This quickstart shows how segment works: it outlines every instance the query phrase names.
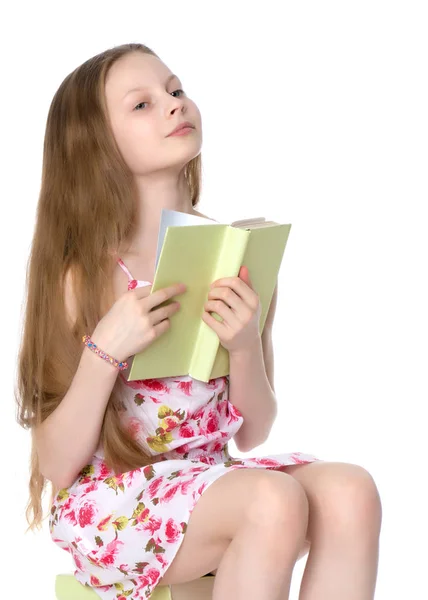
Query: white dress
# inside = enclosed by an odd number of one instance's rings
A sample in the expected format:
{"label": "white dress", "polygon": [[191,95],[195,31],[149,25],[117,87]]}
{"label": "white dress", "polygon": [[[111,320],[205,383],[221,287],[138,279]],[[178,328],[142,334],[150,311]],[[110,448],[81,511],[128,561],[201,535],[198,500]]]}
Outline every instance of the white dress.
{"label": "white dress", "polygon": [[[233,458],[229,453],[228,444],[243,423],[243,416],[228,398],[229,376],[220,377],[205,383],[188,376],[130,381],[120,372],[123,388],[123,422],[147,453],[155,458],[153,464],[114,476],[104,464],[102,448],[97,449],[90,464],[85,467],[70,487],[59,491],[53,501],[49,522],[51,536],[54,542],[71,554],[75,565],[74,575],[81,583],[92,587],[103,600],[123,600],[148,599],[177,553],[184,538],[191,513],[199,498],[212,483],[230,470],[248,468],[272,469],[319,460],[313,455],[296,452],[249,458]],[[135,280],[119,258],[119,264],[129,277],[128,290],[151,283]]]}

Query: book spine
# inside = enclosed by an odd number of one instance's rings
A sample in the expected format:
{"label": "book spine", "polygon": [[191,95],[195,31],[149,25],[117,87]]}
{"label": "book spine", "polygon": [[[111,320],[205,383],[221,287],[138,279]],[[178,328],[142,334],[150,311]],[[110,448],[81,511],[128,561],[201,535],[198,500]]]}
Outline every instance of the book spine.
{"label": "book spine", "polygon": [[[227,226],[225,232],[222,245],[217,260],[213,275],[212,282],[225,277],[234,277],[238,276],[246,250],[251,231]],[[207,382],[209,381],[214,362],[216,357],[220,342],[218,335],[208,324],[201,320],[199,329],[190,364],[189,374],[196,379]],[[220,321],[223,319],[216,313],[212,313],[213,317]]]}

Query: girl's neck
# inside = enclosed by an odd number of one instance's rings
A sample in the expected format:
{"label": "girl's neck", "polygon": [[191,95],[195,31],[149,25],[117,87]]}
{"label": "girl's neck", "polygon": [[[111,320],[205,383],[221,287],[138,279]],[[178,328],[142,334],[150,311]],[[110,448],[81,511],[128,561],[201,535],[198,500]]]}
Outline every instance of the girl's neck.
{"label": "girl's neck", "polygon": [[[137,233],[134,235],[132,240],[123,244],[118,253],[119,258],[122,258],[126,263],[126,259],[146,262],[148,264],[154,264],[157,250],[158,235],[160,222],[160,214],[156,219],[151,222],[150,226],[137,228]],[[190,209],[181,211],[195,216],[206,217],[190,206]]]}

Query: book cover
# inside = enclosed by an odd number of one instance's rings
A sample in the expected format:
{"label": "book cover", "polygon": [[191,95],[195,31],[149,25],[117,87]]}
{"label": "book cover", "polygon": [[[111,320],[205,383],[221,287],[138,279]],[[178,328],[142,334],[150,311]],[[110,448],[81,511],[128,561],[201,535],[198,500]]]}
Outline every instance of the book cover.
{"label": "book cover", "polygon": [[[264,327],[276,284],[291,226],[290,224],[279,225],[281,224],[264,228],[254,228],[248,237],[244,255],[241,263],[248,267],[250,280],[254,289],[259,296],[261,308],[259,331],[263,332]],[[213,363],[213,367],[210,374],[210,378],[215,378],[229,374],[229,353],[220,343]],[[235,275],[239,274],[239,267]]]}
{"label": "book cover", "polygon": [[208,219],[164,209],[159,233],[155,275],[151,293],[179,281],[186,284],[187,290],[177,298],[181,305],[179,311],[170,317],[170,328],[143,351],[132,358],[128,380],[158,378],[187,375],[205,382],[212,378],[229,374],[228,352],[220,343],[218,336],[201,318],[211,283],[219,278],[237,276],[241,265],[247,265],[255,291],[259,294],[261,305],[260,331],[262,331],[276,283],[277,277],[291,225],[282,225],[266,221],[262,218],[238,221],[231,224],[222,224]]}

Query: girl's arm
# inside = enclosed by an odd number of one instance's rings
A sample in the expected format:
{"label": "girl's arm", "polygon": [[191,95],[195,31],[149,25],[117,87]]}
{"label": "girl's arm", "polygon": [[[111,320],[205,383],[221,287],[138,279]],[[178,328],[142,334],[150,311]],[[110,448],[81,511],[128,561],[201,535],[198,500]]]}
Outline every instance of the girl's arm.
{"label": "girl's arm", "polygon": [[239,451],[248,452],[266,441],[277,415],[277,401],[266,373],[263,352],[263,346],[261,340],[240,353],[230,354],[229,392],[230,400],[242,413],[244,421],[233,439]]}
{"label": "girl's arm", "polygon": [[230,362],[229,391],[232,403],[238,407],[243,415],[245,421],[233,438],[238,450],[248,452],[262,443],[266,440],[271,430],[277,415],[277,402],[274,389],[274,362],[272,333],[274,317],[277,303],[278,285],[276,284],[261,338],[261,343],[249,349],[240,356],[230,356]]}
{"label": "girl's arm", "polygon": [[[84,346],[80,362],[70,387],[59,405],[33,432],[39,460],[39,467],[42,474],[52,482],[54,488],[61,489],[68,487],[74,482],[81,469],[90,462],[99,442],[104,413],[118,373],[117,369]],[[74,298],[69,274],[67,274],[65,293],[67,313],[71,322],[75,320]]]}

